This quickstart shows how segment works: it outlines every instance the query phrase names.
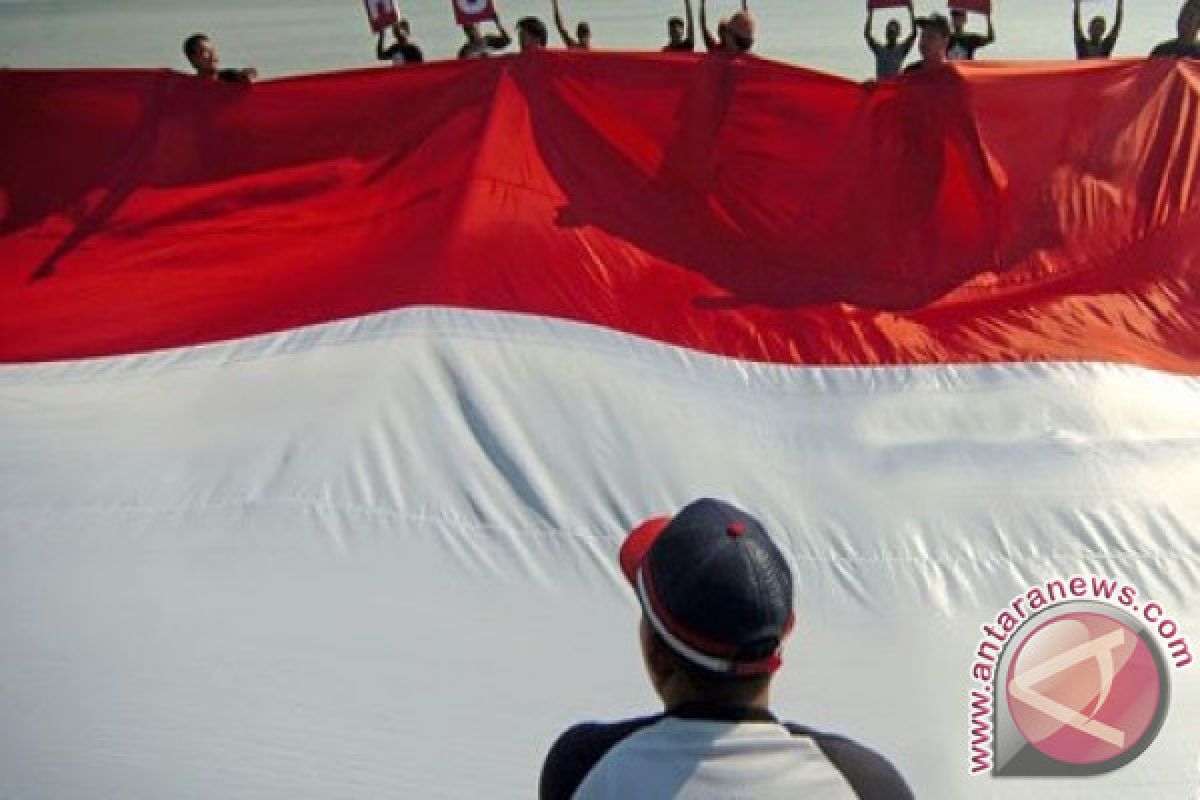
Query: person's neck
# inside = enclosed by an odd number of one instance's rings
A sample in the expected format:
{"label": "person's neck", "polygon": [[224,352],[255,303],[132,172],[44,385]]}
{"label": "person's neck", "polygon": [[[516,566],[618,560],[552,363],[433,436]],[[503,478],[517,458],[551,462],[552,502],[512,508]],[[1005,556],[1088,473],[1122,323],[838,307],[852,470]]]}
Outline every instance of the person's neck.
{"label": "person's neck", "polygon": [[684,707],[697,706],[731,709],[744,709],[762,712],[770,712],[770,684],[766,683],[760,690],[752,692],[720,693],[699,693],[686,686],[672,686],[659,693],[668,712]]}

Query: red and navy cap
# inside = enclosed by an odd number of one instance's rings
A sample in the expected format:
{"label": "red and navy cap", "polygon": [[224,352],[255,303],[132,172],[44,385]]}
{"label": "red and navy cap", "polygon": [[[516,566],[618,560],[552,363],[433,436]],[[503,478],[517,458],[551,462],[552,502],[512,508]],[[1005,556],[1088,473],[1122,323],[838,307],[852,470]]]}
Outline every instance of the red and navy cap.
{"label": "red and navy cap", "polygon": [[785,559],[760,522],[748,513],[718,500],[702,499],[689,504],[673,518],[658,517],[645,521],[628,535],[620,550],[620,566],[636,592],[647,622],[674,652],[691,663],[716,674],[739,676],[771,674],[781,666],[781,646],[794,624],[792,575]]}

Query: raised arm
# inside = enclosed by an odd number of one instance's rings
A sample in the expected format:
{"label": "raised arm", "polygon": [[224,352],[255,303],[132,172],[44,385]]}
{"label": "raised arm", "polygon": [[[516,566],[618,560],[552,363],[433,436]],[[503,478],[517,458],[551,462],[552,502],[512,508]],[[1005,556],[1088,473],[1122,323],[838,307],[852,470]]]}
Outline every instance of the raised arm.
{"label": "raised arm", "polygon": [[1114,43],[1119,35],[1123,23],[1124,5],[1124,0],[1118,0],[1117,5],[1116,13],[1112,30],[1110,36]]}
{"label": "raised arm", "polygon": [[554,21],[560,37],[567,48],[573,48],[578,47],[579,42],[571,36],[562,14],[559,0],[552,0]]}
{"label": "raised arm", "polygon": [[1077,41],[1086,39],[1083,29],[1082,19],[1081,0],[1074,0],[1074,12],[1073,16],[1074,24],[1074,33]]}
{"label": "raised arm", "polygon": [[868,12],[864,28],[864,37],[869,48],[873,51],[877,49],[878,44],[874,39],[872,35],[873,23],[873,9],[869,9]]}
{"label": "raised arm", "polygon": [[719,42],[711,33],[708,27],[706,8],[707,0],[700,0],[699,23],[704,39],[705,45],[707,50],[716,50],[719,46]]}
{"label": "raised arm", "polygon": [[993,44],[996,38],[992,14],[990,11],[987,15],[987,32],[984,43],[987,44]]}
{"label": "raised arm", "polygon": [[906,49],[912,47],[916,40],[918,35],[915,12],[914,8],[913,1],[909,0],[907,4],[910,26],[910,32],[903,45]]}
{"label": "raised arm", "polygon": [[497,30],[497,34],[485,36],[485,43],[490,47],[494,49],[502,49],[509,46],[512,40],[510,35],[503,25],[498,10],[497,10],[493,17],[493,21]]}
{"label": "raised arm", "polygon": [[748,0],[741,0],[741,8],[743,12],[749,12],[748,4]]}
{"label": "raised arm", "polygon": [[691,0],[685,0],[686,30],[686,41],[691,43],[694,48],[695,36],[695,26],[694,11],[692,5]]}
{"label": "raised arm", "polygon": [[384,46],[386,29],[379,29],[376,50],[376,55],[378,60],[388,60],[389,56],[385,50]]}

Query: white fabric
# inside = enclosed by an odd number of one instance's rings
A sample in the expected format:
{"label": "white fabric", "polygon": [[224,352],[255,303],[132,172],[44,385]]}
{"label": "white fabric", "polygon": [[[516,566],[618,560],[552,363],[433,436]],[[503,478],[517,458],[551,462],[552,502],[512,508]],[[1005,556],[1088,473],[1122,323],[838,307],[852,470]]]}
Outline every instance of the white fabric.
{"label": "white fabric", "polygon": [[1121,578],[1164,606],[1186,635],[1200,637],[1200,381],[1127,367],[1091,363],[835,370],[762,366],[686,351],[595,328],[525,316],[425,308],[226,344],[124,358],[0,369],[0,796],[26,800],[110,797],[234,798],[529,797],[549,743],[572,721],[657,711],[637,654],[636,603],[615,562],[619,541],[634,523],[708,494],[756,511],[794,560],[800,607],[774,697],[779,716],[853,737],[890,757],[923,798],[1165,798],[1196,793],[1200,696],[1196,666],[1173,673],[1171,708],[1158,740],[1134,763],[1099,780],[1001,781],[967,775],[969,669],[982,626],[1027,586],[1081,572]]}
{"label": "white fabric", "polygon": [[614,747],[588,775],[574,795],[574,800],[673,800],[723,800],[743,797],[758,800],[796,800],[800,798],[820,798],[824,800],[857,800],[847,781],[811,738],[793,736],[777,723],[734,723],[668,718],[638,732]]}

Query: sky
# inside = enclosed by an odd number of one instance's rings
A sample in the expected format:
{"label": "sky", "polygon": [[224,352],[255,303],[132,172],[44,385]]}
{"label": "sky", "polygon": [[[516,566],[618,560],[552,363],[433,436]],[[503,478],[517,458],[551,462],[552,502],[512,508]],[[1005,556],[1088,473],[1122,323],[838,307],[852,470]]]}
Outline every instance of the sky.
{"label": "sky", "polygon": [[[212,34],[226,66],[254,65],[266,77],[374,66],[374,39],[367,30],[362,0],[0,0],[0,67],[152,67],[187,68],[179,48],[182,38],[197,30]],[[865,0],[751,0],[761,28],[756,50],[760,55],[858,79],[869,77],[874,65],[862,39]],[[1072,57],[1071,0],[995,0],[998,42],[979,55],[992,59],[1056,59]],[[665,40],[665,19],[681,12],[684,0],[561,0],[570,23],[587,18],[592,24],[596,46],[621,50],[658,48]],[[1179,0],[1128,0],[1126,23],[1115,54],[1119,57],[1143,56],[1158,42],[1172,37]],[[452,23],[450,0],[397,0],[427,58],[447,58],[456,51],[462,36]],[[509,25],[522,15],[533,14],[550,21],[550,0],[499,0],[501,12]],[[1116,0],[1084,0],[1085,14],[1111,14]],[[710,19],[735,11],[737,0],[710,0]],[[944,3],[917,0],[917,12],[945,11]],[[971,27],[983,30],[982,18],[975,18]]]}

